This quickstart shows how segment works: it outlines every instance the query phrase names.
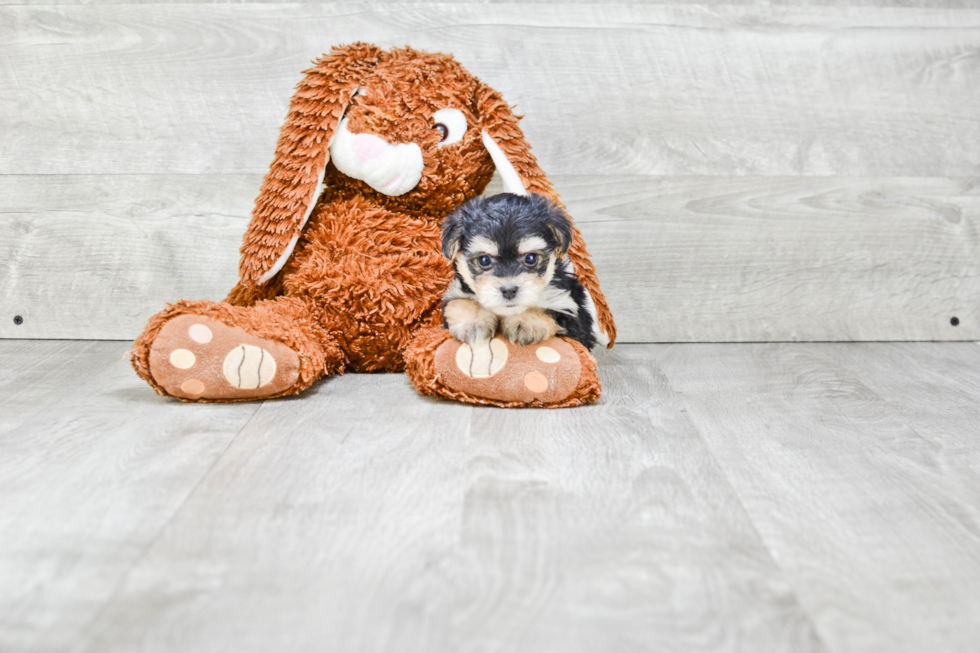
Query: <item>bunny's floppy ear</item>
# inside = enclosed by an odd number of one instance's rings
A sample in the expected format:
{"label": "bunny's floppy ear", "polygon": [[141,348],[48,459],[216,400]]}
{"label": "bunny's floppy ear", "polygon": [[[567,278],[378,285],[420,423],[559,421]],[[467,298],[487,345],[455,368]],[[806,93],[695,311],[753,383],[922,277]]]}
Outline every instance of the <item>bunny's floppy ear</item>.
{"label": "bunny's floppy ear", "polygon": [[[476,106],[481,123],[483,141],[504,183],[504,191],[519,194],[537,193],[543,195],[564,209],[552,184],[538,164],[518,124],[518,118],[497,91],[481,83],[477,90]],[[595,270],[579,230],[572,224],[573,240],[568,252],[578,277],[587,289],[595,311],[594,322],[601,330],[596,333],[597,341],[611,348],[616,339],[616,327],[604,296],[600,289]]]}
{"label": "bunny's floppy ear", "polygon": [[329,158],[328,147],[352,95],[357,91],[358,83],[380,62],[389,55],[372,44],[356,43],[335,48],[315,62],[314,66],[306,71],[291,101],[289,112],[280,133],[274,159],[261,187],[242,246],[239,273],[241,285],[252,286],[264,284],[277,274],[288,259],[323,190],[322,183]]}

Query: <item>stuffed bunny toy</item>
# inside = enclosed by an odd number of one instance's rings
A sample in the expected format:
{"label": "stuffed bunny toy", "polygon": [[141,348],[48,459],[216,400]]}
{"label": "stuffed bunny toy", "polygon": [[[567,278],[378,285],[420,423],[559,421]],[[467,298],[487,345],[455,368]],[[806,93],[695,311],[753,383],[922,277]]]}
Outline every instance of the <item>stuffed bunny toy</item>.
{"label": "stuffed bunny toy", "polygon": [[[508,193],[539,193],[556,202],[558,197],[530,151],[513,113],[501,97],[448,56],[405,48],[386,51],[366,43],[338,46],[315,62],[297,88],[243,240],[238,283],[223,302],[179,300],[151,318],[132,348],[132,366],[158,393],[187,401],[238,401],[283,396],[301,392],[322,377],[345,372],[406,371],[418,392],[472,403],[505,406],[574,406],[594,401],[601,392],[593,356],[576,341],[558,337],[530,346],[518,346],[497,336],[483,347],[456,342],[442,325],[441,298],[454,273],[441,252],[441,223],[449,212],[485,189],[496,169]],[[590,297],[598,341],[612,347],[616,329],[578,230],[568,254]]]}

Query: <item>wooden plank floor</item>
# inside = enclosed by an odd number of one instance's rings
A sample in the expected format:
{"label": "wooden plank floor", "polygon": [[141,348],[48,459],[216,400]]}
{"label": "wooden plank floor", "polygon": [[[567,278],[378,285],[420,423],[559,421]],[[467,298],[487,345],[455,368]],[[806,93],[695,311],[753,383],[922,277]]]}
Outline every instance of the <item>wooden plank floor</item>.
{"label": "wooden plank floor", "polygon": [[0,341],[0,647],[1,651],[399,651],[432,653],[474,651],[973,651],[980,633],[980,343],[625,345],[599,354],[605,397],[595,406],[562,411],[502,410],[470,407],[416,396],[403,375],[353,375],[322,381],[300,398],[230,405],[187,405],[155,396],[123,360],[128,342]]}

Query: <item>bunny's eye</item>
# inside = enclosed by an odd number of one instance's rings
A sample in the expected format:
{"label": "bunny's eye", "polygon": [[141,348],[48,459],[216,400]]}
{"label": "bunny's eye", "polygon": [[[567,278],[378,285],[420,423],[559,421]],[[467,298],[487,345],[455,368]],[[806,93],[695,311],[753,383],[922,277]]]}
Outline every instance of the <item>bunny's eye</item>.
{"label": "bunny's eye", "polygon": [[465,116],[460,110],[456,109],[447,108],[435,112],[432,117],[434,123],[433,129],[438,130],[441,135],[440,147],[458,142],[462,139],[467,129],[467,122]]}

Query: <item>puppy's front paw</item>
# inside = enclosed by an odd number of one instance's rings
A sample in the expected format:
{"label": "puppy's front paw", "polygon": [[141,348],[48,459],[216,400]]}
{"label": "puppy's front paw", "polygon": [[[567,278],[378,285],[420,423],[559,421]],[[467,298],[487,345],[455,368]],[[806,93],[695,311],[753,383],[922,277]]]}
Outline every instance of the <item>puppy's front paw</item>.
{"label": "puppy's front paw", "polygon": [[558,327],[553,318],[544,310],[536,308],[531,308],[523,313],[516,315],[501,318],[500,325],[503,335],[512,342],[522,346],[535,344],[556,335]]}
{"label": "puppy's front paw", "polygon": [[483,308],[477,301],[469,299],[456,299],[447,303],[444,308],[444,317],[451,335],[456,339],[471,345],[488,341],[495,335],[498,321],[497,316]]}
{"label": "puppy's front paw", "polygon": [[480,320],[475,320],[457,324],[449,326],[450,333],[453,337],[462,342],[472,345],[489,341],[494,335],[496,330],[494,326],[490,326],[486,321]]}

